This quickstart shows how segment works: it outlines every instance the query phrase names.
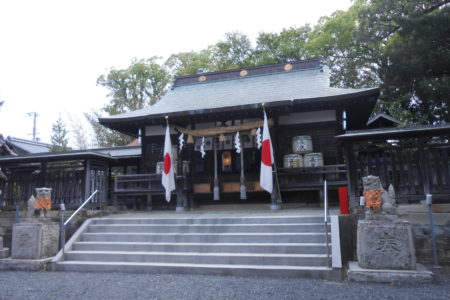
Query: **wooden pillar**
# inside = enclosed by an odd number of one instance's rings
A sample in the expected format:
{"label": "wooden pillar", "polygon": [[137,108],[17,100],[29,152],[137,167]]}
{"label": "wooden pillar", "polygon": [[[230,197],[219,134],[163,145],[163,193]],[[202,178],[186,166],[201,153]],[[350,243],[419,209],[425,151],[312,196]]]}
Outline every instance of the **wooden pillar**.
{"label": "wooden pillar", "polygon": [[[279,185],[278,181],[277,166],[277,160],[278,148],[279,142],[277,133],[278,117],[273,116],[274,124],[274,126],[270,130],[271,134],[270,135],[272,142],[273,155],[274,159],[273,172],[273,191],[271,194],[271,207],[270,205],[271,210],[277,210],[281,208],[281,193],[278,187]],[[275,145],[274,146],[273,141],[275,141]]]}
{"label": "wooden pillar", "polygon": [[90,159],[86,159],[85,162],[85,170],[84,189],[84,199],[81,201],[83,202],[89,197],[90,193],[91,189],[90,191],[91,185],[90,187],[91,175],[91,163]]}
{"label": "wooden pillar", "polygon": [[47,162],[42,162],[41,165],[41,183],[42,187],[47,187]]}
{"label": "wooden pillar", "polygon": [[190,171],[191,175],[186,179],[188,180],[186,184],[187,186],[187,199],[188,205],[192,211],[195,205],[194,201],[193,178],[195,175],[195,164],[194,159],[195,151],[195,144],[187,144],[187,150],[190,163]]}
{"label": "wooden pillar", "polygon": [[419,137],[418,139],[419,161],[421,171],[423,179],[423,191],[424,195],[431,194],[431,172],[428,159],[427,160],[427,156],[425,152],[425,141],[423,137]]}
{"label": "wooden pillar", "polygon": [[347,142],[345,145],[345,153],[347,164],[347,169],[346,173],[347,177],[348,195],[349,201],[349,208],[350,212],[355,213],[356,211],[359,199],[358,188],[358,178],[356,160],[354,150],[354,144],[351,142]]}
{"label": "wooden pillar", "polygon": [[145,173],[149,173],[147,169],[146,171],[145,164],[146,147],[145,130],[145,126],[141,128],[139,139],[141,148],[141,156],[139,161],[137,165],[137,172],[138,174]]}
{"label": "wooden pillar", "polygon": [[[188,158],[190,162],[190,174],[192,174],[188,177],[187,188],[187,202],[189,202],[189,206],[190,210],[193,210],[195,206],[194,192],[193,185],[194,185],[193,178],[196,174],[195,165],[194,157],[195,159],[195,143],[191,144],[186,143],[186,147]],[[191,122],[191,129],[195,131],[195,124]]]}
{"label": "wooden pillar", "polygon": [[180,212],[184,211],[183,198],[183,175],[182,164],[183,166],[181,152],[179,152],[178,155],[177,165],[176,184],[176,193],[177,197],[176,204],[176,211]]}

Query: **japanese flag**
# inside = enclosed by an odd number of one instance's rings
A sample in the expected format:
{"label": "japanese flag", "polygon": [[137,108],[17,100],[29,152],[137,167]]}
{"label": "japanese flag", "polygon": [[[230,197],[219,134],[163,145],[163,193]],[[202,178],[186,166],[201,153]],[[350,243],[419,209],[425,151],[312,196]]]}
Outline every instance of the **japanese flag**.
{"label": "japanese flag", "polygon": [[272,142],[271,142],[266,113],[264,111],[264,121],[262,139],[261,161],[260,178],[260,186],[265,190],[271,194],[273,190],[273,184],[272,165],[274,161],[273,154]]}
{"label": "japanese flag", "polygon": [[164,153],[164,166],[162,174],[162,184],[165,189],[166,199],[169,203],[171,195],[171,191],[175,190],[174,169],[173,163],[172,148],[170,136],[170,132],[169,125],[167,125],[166,130],[165,138]]}

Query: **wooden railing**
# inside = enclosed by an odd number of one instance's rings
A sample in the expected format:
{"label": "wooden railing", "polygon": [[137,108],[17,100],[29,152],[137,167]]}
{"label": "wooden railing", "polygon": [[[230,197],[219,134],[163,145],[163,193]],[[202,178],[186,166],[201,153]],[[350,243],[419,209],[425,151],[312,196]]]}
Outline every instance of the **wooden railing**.
{"label": "wooden railing", "polygon": [[278,175],[281,191],[289,191],[312,190],[321,189],[326,180],[329,188],[335,188],[339,186],[347,186],[346,168],[346,164],[339,164],[337,165],[327,165],[320,167],[289,168],[278,168]]}
{"label": "wooden railing", "polygon": [[125,175],[115,175],[114,182],[114,192],[139,192],[164,191],[161,183],[161,175],[155,174],[129,174]]}

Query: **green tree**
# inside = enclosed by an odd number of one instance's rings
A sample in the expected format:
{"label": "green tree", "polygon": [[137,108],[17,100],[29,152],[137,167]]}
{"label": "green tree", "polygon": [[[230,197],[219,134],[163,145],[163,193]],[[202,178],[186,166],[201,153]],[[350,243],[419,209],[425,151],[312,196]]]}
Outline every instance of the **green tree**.
{"label": "green tree", "polygon": [[95,133],[98,145],[103,147],[112,146],[125,145],[132,141],[132,137],[127,136],[107,129],[100,125],[97,120],[100,115],[104,113],[111,115],[137,110],[156,103],[165,93],[171,77],[166,66],[158,63],[159,57],[153,57],[148,59],[133,60],[130,66],[125,69],[111,69],[108,74],[100,76],[97,80],[97,84],[106,88],[110,91],[109,96],[110,102],[102,108],[100,112],[96,112],[93,114],[85,114]]}
{"label": "green tree", "polygon": [[448,106],[450,102],[450,14],[449,1],[431,0],[373,0],[366,3],[359,12],[360,26],[357,33],[357,38],[368,45],[379,44],[377,49],[380,59],[378,73],[381,83],[381,94],[380,98],[384,106],[395,116],[405,123],[421,123],[450,122],[450,115]]}
{"label": "green tree", "polygon": [[309,41],[306,46],[311,56],[315,57],[319,56],[323,57],[324,64],[330,67],[331,77],[331,85],[337,87],[356,88],[376,86],[379,84],[377,73],[378,63],[379,56],[374,53],[373,48],[377,46],[369,47],[365,44],[358,41],[354,36],[359,24],[358,13],[363,5],[362,1],[357,1],[346,11],[337,11],[328,17],[322,17],[314,28],[309,37]]}
{"label": "green tree", "polygon": [[50,136],[52,146],[51,146],[50,150],[53,152],[65,152],[69,150],[68,146],[68,142],[66,126],[61,117],[60,115],[59,117],[53,125],[52,123],[52,133],[51,138]]}
{"label": "green tree", "polygon": [[154,57],[147,59],[133,60],[130,66],[125,69],[111,69],[107,75],[101,75],[97,80],[97,84],[111,90],[108,95],[111,99],[109,104],[105,106],[103,110],[111,114],[121,113],[142,108],[147,105],[152,105],[158,101],[164,94],[167,90],[167,86],[171,78],[165,66],[157,63],[158,57]]}
{"label": "green tree", "polygon": [[130,143],[134,140],[134,137],[129,136],[125,134],[109,129],[98,123],[98,118],[101,117],[100,113],[95,111],[91,114],[85,113],[86,118],[91,125],[95,135],[95,139],[92,144],[102,147],[107,147],[122,146],[126,145]]}
{"label": "green tree", "polygon": [[184,52],[171,55],[165,63],[171,69],[173,74],[179,76],[189,75],[201,73],[208,72],[215,70],[213,55],[213,46],[210,46],[206,49],[202,50],[198,52],[190,51],[192,52]]}
{"label": "green tree", "polygon": [[309,24],[297,28],[293,27],[282,29],[281,33],[269,33],[261,32],[257,38],[257,44],[254,53],[257,65],[273,64],[278,63],[306,59],[312,57],[306,46],[309,41],[309,36],[311,33],[311,28]]}
{"label": "green tree", "polygon": [[251,42],[249,37],[239,32],[230,32],[225,34],[225,39],[218,42],[212,47],[212,58],[214,67],[214,71],[225,70],[229,69],[250,67],[255,65],[254,56],[254,50]]}

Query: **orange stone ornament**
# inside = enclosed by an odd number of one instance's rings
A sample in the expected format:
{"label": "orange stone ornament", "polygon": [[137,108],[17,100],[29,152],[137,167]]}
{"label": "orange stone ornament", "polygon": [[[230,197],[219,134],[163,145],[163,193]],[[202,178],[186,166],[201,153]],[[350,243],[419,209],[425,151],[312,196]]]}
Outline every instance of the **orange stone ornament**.
{"label": "orange stone ornament", "polygon": [[365,196],[366,206],[368,208],[381,208],[382,203],[381,198],[381,194],[385,191],[383,190],[367,190],[363,192],[364,198]]}
{"label": "orange stone ornament", "polygon": [[35,209],[42,210],[50,210],[51,208],[51,193],[52,189],[50,188],[36,188],[36,198],[34,206]]}
{"label": "orange stone ornament", "polygon": [[51,208],[51,198],[43,197],[37,197],[35,203],[35,209],[41,209],[50,210]]}

